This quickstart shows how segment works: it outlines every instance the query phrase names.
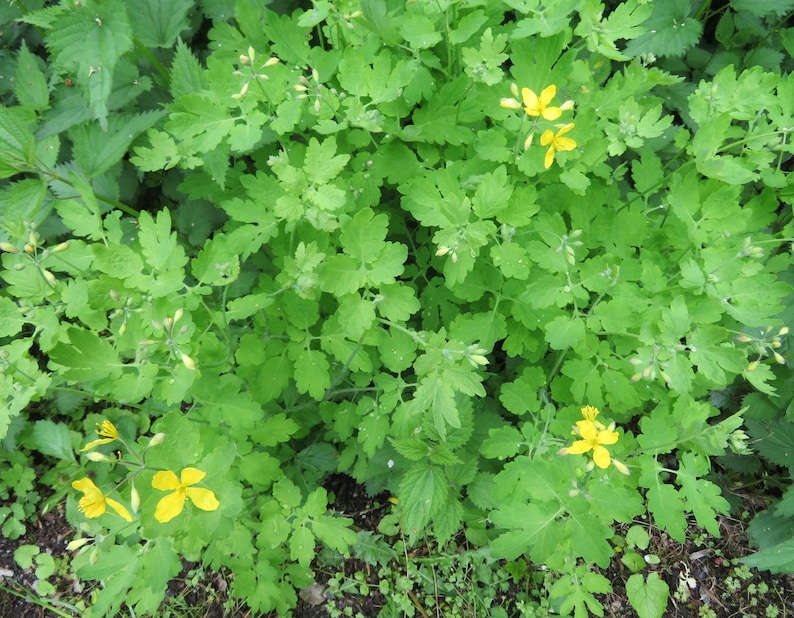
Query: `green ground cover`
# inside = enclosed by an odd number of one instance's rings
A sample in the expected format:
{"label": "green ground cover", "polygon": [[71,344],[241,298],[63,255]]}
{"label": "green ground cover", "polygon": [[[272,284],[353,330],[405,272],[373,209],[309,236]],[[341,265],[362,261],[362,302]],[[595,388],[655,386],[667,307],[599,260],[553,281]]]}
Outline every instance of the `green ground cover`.
{"label": "green ground cover", "polygon": [[[186,615],[207,609],[174,584],[220,578],[223,612],[285,615],[316,605],[333,615],[668,615],[678,607],[702,616],[725,606],[718,593],[695,595],[703,557],[735,584],[719,586],[760,616],[792,615],[784,574],[794,572],[794,381],[788,335],[794,316],[792,134],[794,130],[794,0],[555,1],[525,0],[318,0],[301,5],[255,0],[31,0],[3,5],[0,57],[0,393],[0,519],[6,575],[19,568],[36,575],[25,591],[65,615]],[[63,524],[67,554],[56,559],[30,535],[46,512]],[[742,536],[726,557],[718,539],[729,529]],[[54,582],[58,577],[80,586],[68,604]],[[339,498],[346,478],[364,499]]]}

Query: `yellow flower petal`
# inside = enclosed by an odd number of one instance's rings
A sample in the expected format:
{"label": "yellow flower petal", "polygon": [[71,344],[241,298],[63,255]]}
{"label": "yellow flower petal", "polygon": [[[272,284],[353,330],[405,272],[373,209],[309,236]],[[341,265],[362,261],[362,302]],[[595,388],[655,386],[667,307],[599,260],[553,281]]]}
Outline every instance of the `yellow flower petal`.
{"label": "yellow flower petal", "polygon": [[576,440],[571,446],[567,448],[567,454],[582,454],[588,452],[592,447],[592,443],[586,440]]}
{"label": "yellow flower petal", "polygon": [[607,468],[609,466],[611,459],[610,455],[607,449],[602,446],[598,445],[593,448],[593,459],[596,464],[599,467],[603,469]]}
{"label": "yellow flower petal", "polygon": [[114,438],[102,438],[90,442],[85,445],[79,452],[83,452],[91,449],[97,446],[110,443],[114,441]]}
{"label": "yellow flower petal", "polygon": [[184,491],[175,491],[166,496],[159,501],[154,515],[156,520],[161,523],[166,523],[174,518],[181,513],[184,507],[185,497]]}
{"label": "yellow flower petal", "polygon": [[174,490],[180,487],[180,484],[179,480],[174,472],[170,470],[157,472],[152,479],[152,487],[163,491]]}
{"label": "yellow flower petal", "polygon": [[120,503],[110,498],[105,498],[105,502],[120,516],[124,519],[129,522],[134,521],[130,514],[124,506]]}
{"label": "yellow flower petal", "polygon": [[220,504],[211,490],[203,488],[187,488],[186,491],[188,497],[195,506],[205,511],[213,511],[217,509]]}
{"label": "yellow flower petal", "polygon": [[553,146],[548,148],[544,158],[544,168],[549,169],[553,163],[555,150]]}
{"label": "yellow flower petal", "polygon": [[554,98],[556,95],[556,85],[552,84],[545,88],[541,93],[539,99],[541,104],[544,106],[548,105]]}
{"label": "yellow flower petal", "polygon": [[546,130],[541,136],[540,140],[541,146],[545,146],[549,145],[552,141],[554,137],[554,133],[550,130]]}
{"label": "yellow flower petal", "polygon": [[565,137],[558,137],[555,141],[555,149],[558,151],[571,151],[576,147],[576,143],[573,139]]}
{"label": "yellow flower petal", "polygon": [[109,443],[119,438],[119,434],[117,429],[113,424],[113,423],[106,419],[97,424],[98,429],[95,431],[98,435],[102,436],[102,438],[92,441],[85,445],[80,451],[81,452],[92,449],[97,446]]}
{"label": "yellow flower petal", "polygon": [[184,487],[198,483],[204,478],[205,478],[207,473],[191,466],[186,468],[181,471],[181,485]]}

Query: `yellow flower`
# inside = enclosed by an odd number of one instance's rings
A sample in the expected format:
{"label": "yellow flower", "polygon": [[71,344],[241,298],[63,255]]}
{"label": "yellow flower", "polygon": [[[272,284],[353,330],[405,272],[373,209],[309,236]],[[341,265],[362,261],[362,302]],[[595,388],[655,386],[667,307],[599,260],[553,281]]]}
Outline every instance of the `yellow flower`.
{"label": "yellow flower", "polygon": [[[602,445],[608,445],[616,443],[619,437],[618,433],[614,431],[615,426],[613,422],[608,428],[594,418],[600,413],[596,407],[586,406],[580,409],[585,420],[578,421],[573,429],[573,434],[578,435],[582,438],[574,442],[570,447],[564,448],[559,451],[560,455],[575,454],[583,454],[593,450],[593,460],[596,465],[603,469],[607,468],[612,461],[609,451]],[[616,466],[622,473],[625,465]]]}
{"label": "yellow flower", "polygon": [[114,425],[108,420],[104,420],[102,423],[98,423],[96,433],[104,437],[90,442],[83,447],[80,452],[83,452],[91,449],[97,446],[110,443],[118,439],[119,435],[118,431]]}
{"label": "yellow flower", "polygon": [[546,130],[542,135],[540,141],[541,145],[549,147],[546,153],[544,161],[544,168],[549,169],[554,159],[555,152],[562,151],[571,151],[576,147],[576,143],[573,139],[562,136],[574,128],[574,123],[569,123],[562,126],[556,134],[551,130]]}
{"label": "yellow flower", "polygon": [[547,120],[553,121],[559,118],[563,111],[558,107],[550,107],[549,105],[556,95],[556,85],[550,85],[543,90],[538,97],[533,90],[526,88],[521,88],[521,94],[524,105],[524,111],[531,117],[541,116]]}
{"label": "yellow flower", "polygon": [[84,513],[88,518],[96,518],[105,513],[108,505],[120,516],[128,522],[133,522],[132,517],[124,506],[118,502],[105,496],[99,488],[88,478],[84,478],[72,481],[72,487],[85,495],[78,501],[78,507],[79,511]]}
{"label": "yellow flower", "polygon": [[161,499],[158,503],[154,517],[161,523],[166,523],[181,513],[188,497],[196,507],[206,511],[214,511],[219,507],[219,503],[212,491],[208,489],[189,487],[201,481],[207,475],[204,471],[191,467],[183,469],[179,479],[172,470],[156,472],[152,480],[152,486],[156,489],[163,491],[172,491],[172,493]]}

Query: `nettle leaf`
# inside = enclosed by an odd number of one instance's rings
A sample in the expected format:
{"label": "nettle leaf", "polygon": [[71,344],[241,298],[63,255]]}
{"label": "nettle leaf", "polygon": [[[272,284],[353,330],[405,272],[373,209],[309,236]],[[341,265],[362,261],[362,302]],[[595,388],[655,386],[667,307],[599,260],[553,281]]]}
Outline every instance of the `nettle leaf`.
{"label": "nettle leaf", "polygon": [[174,101],[182,96],[190,93],[203,90],[208,86],[205,74],[198,60],[191,50],[183,41],[178,40],[171,65],[169,88]]}
{"label": "nettle leaf", "polygon": [[73,154],[76,161],[89,178],[96,177],[109,169],[116,164],[127,154],[130,145],[137,135],[153,126],[164,116],[166,112],[153,111],[135,115],[123,114],[115,114],[108,119],[107,125],[104,129],[96,124],[82,124],[70,133],[73,140]]}
{"label": "nettle leaf", "polygon": [[190,0],[172,0],[167,3],[163,3],[158,0],[128,0],[127,4],[129,11],[130,20],[137,37],[144,46],[168,48],[172,46],[181,32],[189,27],[188,14],[195,4]]}
{"label": "nettle leaf", "polygon": [[32,434],[33,446],[41,453],[71,462],[76,461],[72,444],[72,437],[69,429],[64,423],[57,423],[47,420],[40,420],[35,423]]}
{"label": "nettle leaf", "polygon": [[103,128],[107,128],[108,105],[107,101],[112,89],[115,66],[121,58],[133,45],[133,33],[128,18],[125,3],[120,0],[107,0],[102,3],[88,0],[72,10],[62,13],[47,32],[46,45],[56,57],[56,62],[73,76],[76,84],[87,94],[92,112]]}
{"label": "nettle leaf", "polygon": [[21,105],[42,113],[49,108],[49,93],[46,79],[39,66],[34,55],[28,49],[26,41],[23,39],[18,53],[14,79],[14,94]]}
{"label": "nettle leaf", "polygon": [[431,523],[433,517],[444,505],[450,498],[449,493],[446,488],[447,482],[441,468],[428,463],[419,463],[408,469],[400,484],[403,530],[407,531],[411,542],[426,533],[425,527]]}
{"label": "nettle leaf", "polygon": [[8,108],[0,105],[0,178],[8,178],[20,172],[27,171],[34,168],[35,139],[33,133],[27,128],[27,120],[24,115],[22,108]]}
{"label": "nettle leaf", "polygon": [[736,11],[746,11],[758,17],[764,17],[768,15],[784,15],[794,9],[794,0],[730,0],[730,6]]}

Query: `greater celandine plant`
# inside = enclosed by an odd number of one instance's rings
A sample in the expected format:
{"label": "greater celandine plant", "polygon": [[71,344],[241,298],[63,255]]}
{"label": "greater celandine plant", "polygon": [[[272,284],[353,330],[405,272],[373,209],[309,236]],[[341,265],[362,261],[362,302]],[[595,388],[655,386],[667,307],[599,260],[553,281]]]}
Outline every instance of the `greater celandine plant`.
{"label": "greater celandine plant", "polygon": [[[115,612],[123,600],[139,614],[155,611],[183,558],[232,573],[231,594],[257,611],[286,613],[297,601],[295,589],[311,584],[317,544],[347,555],[359,540],[349,519],[330,512],[323,480],[329,473],[346,472],[373,492],[390,491],[406,543],[434,543],[440,552],[459,534],[497,559],[524,556],[551,572],[549,596],[559,614],[601,615],[610,583],[599,571],[615,556],[615,524],[641,522],[683,542],[690,519],[716,536],[728,504],[709,478],[711,457],[745,448],[741,414],[723,415],[709,395],[742,380],[765,394],[774,394],[772,366],[787,363],[785,308],[790,305],[791,159],[794,100],[790,39],[779,30],[776,5],[732,1],[720,16],[679,2],[501,2],[314,1],[312,9],[281,15],[256,2],[180,4],[167,14],[135,10],[120,0],[84,1],[14,15],[43,33],[46,49],[19,41],[12,98],[0,111],[0,176],[10,179],[3,187],[0,382],[9,405],[0,418],[0,432],[25,435],[34,448],[57,458],[71,485],[66,512],[86,542],[72,563],[79,577],[102,581],[92,616]],[[640,616],[661,616],[670,591],[657,574],[637,572],[628,580],[628,596]],[[74,458],[71,426],[89,433],[100,422],[100,436],[86,452],[94,477]],[[190,8],[212,21],[207,49],[199,48]],[[65,419],[35,421],[30,410],[51,400]],[[716,44],[700,37],[704,24],[716,24]],[[775,334],[768,347],[756,345],[758,331]],[[104,453],[118,442],[126,454]]]}

